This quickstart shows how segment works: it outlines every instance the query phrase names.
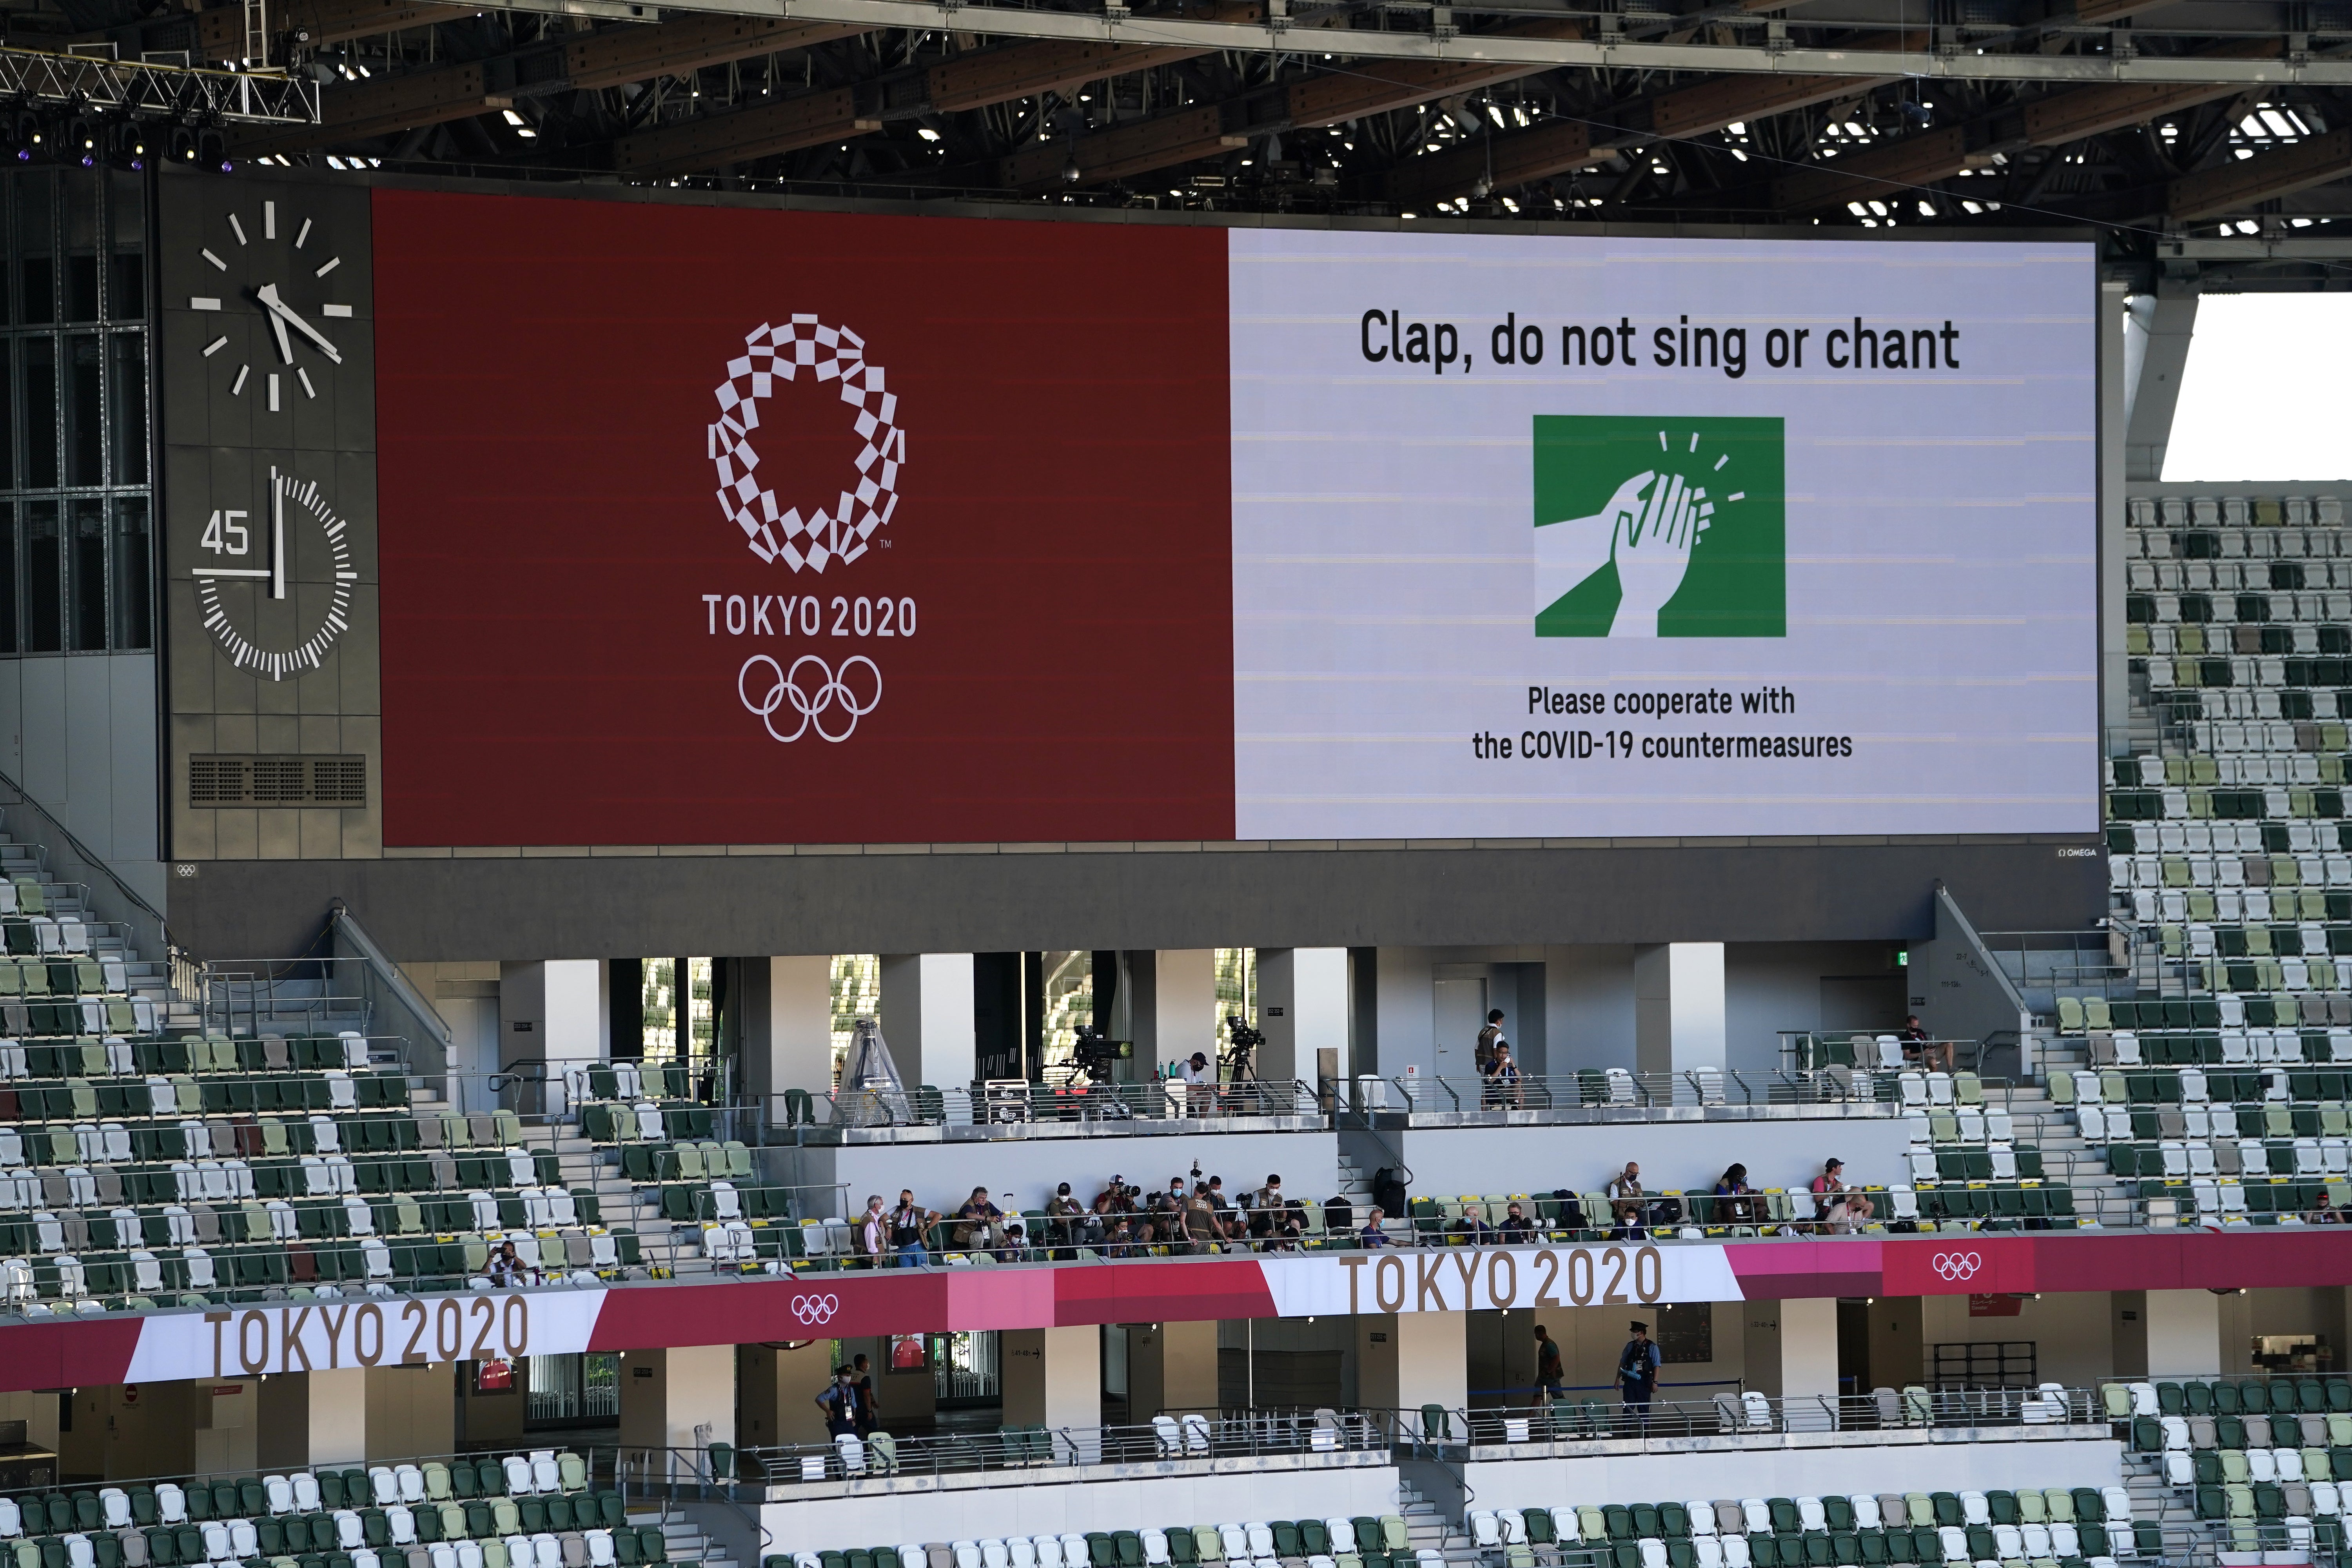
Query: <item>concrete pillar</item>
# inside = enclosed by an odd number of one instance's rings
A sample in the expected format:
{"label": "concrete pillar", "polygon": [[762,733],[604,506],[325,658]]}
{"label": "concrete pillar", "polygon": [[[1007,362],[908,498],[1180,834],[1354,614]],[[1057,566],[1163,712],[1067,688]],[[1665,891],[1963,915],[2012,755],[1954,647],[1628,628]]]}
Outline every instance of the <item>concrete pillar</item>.
{"label": "concrete pillar", "polygon": [[[1138,1063],[1163,1063],[1186,1059],[1195,1051],[1205,1052],[1214,1060],[1216,1012],[1214,950],[1134,951],[1128,955],[1131,1023]],[[1261,1066],[1260,1077],[1268,1076]]]}
{"label": "concrete pillar", "polygon": [[1718,942],[1676,943],[1637,946],[1634,960],[1637,1072],[1678,1072],[1726,1065],[1725,946]]}
{"label": "concrete pillar", "polygon": [[[567,1068],[604,1060],[609,1053],[609,1011],[602,961],[591,959],[539,961],[501,963],[499,984],[500,1037],[497,1066],[501,1070],[530,1062],[546,1064],[546,1108],[555,1113],[567,1107],[562,1073]],[[461,1105],[469,1111],[494,1108],[485,1084],[467,1082],[459,1090]]]}
{"label": "concrete pillar", "polygon": [[2126,450],[2130,390],[2127,370],[2126,287],[2121,280],[2101,283],[2097,337],[2099,358],[2099,571],[2102,723],[2110,733],[2121,731],[2128,723],[2130,694],[2126,628],[2126,525],[2127,510]]}
{"label": "concrete pillar", "polygon": [[1837,1303],[1832,1297],[1750,1302],[1744,1309],[1745,1379],[1749,1388],[1789,1401],[1826,1400],[1826,1404],[1807,1406],[1792,1405],[1786,1414],[1790,1430],[1832,1430],[1839,1391]]}
{"label": "concrete pillar", "polygon": [[1210,1321],[1129,1325],[1129,1421],[1140,1423],[1160,1413],[1192,1410],[1213,1411],[1220,1406],[1218,1322]]}
{"label": "concrete pillar", "polygon": [[1003,1331],[999,1341],[1003,1425],[1010,1426],[1040,1426],[1068,1432],[1078,1446],[1081,1463],[1098,1458],[1102,1394],[1100,1329],[1089,1326]]}
{"label": "concrete pillar", "polygon": [[2129,480],[2159,481],[2200,302],[2196,279],[2159,279],[2157,295],[2134,299],[2126,331],[2125,478]]}
{"label": "concrete pillar", "polygon": [[880,960],[880,1027],[901,1077],[909,1089],[926,1083],[943,1088],[968,1087],[977,1076],[973,954],[964,953],[884,954]]}
{"label": "concrete pillar", "polygon": [[1469,1315],[1460,1312],[1418,1312],[1392,1314],[1361,1314],[1357,1317],[1359,1399],[1364,1406],[1417,1412],[1433,1403],[1453,1413],[1466,1408],[1468,1394],[1466,1328]]}
{"label": "concrete pillar", "polygon": [[799,1089],[821,1099],[832,1089],[831,955],[793,955],[743,961],[744,1074],[747,1089],[764,1109],[770,1121],[781,1125],[784,1121],[781,1097],[786,1089]]}
{"label": "concrete pillar", "polygon": [[261,1468],[273,1470],[362,1466],[368,1458],[369,1370],[363,1367],[273,1374],[258,1384],[257,1462]]}
{"label": "concrete pillar", "polygon": [[[827,1442],[824,1413],[814,1402],[832,1382],[831,1342],[819,1340],[790,1351],[765,1344],[747,1343],[738,1347],[738,1375],[742,1447]],[[886,1390],[884,1396],[885,1430],[892,1413]],[[623,1380],[625,1393],[631,1380],[625,1362]]]}
{"label": "concrete pillar", "polygon": [[[625,1352],[621,1360],[619,1439],[623,1448],[699,1450],[713,1443],[736,1444],[737,1346],[729,1344]],[[656,1465],[655,1474],[668,1475],[667,1467]]]}
{"label": "concrete pillar", "polygon": [[1256,953],[1259,1027],[1266,1038],[1256,1067],[1260,1079],[1318,1081],[1319,1051],[1333,1051],[1334,1078],[1344,1081],[1350,1072],[1349,1044],[1349,966],[1346,948],[1310,949],[1259,949]]}
{"label": "concrete pillar", "polygon": [[2143,1310],[2148,1376],[2163,1378],[2219,1376],[2226,1370],[2222,1359],[2221,1299],[2206,1289],[2147,1291]]}

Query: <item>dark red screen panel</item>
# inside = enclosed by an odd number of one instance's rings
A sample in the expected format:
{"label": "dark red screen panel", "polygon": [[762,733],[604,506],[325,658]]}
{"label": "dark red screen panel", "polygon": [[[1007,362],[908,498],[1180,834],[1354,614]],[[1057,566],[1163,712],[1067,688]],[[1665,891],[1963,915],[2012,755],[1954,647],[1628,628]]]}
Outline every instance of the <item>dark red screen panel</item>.
{"label": "dark red screen panel", "polygon": [[[1234,834],[1227,296],[1221,230],[832,215],[383,191],[374,195],[385,841],[402,845],[1221,839]],[[906,439],[895,511],[859,559],[799,571],[758,558],[720,504],[710,429],[749,332],[799,314],[860,337]],[[756,477],[783,508],[837,510],[866,444],[837,389],[803,371],[761,403]],[[776,685],[760,653],[785,670],[812,655],[845,687],[817,721],[840,730],[868,696],[867,658],[881,690],[843,741],[773,739],[758,711]],[[894,633],[911,600],[916,634],[881,637],[886,599]],[[776,600],[815,596],[798,608],[785,635]],[[800,714],[784,700],[768,722],[788,732]],[[730,635],[727,598],[741,599],[743,635]],[[824,691],[816,668],[801,667],[803,692]]]}

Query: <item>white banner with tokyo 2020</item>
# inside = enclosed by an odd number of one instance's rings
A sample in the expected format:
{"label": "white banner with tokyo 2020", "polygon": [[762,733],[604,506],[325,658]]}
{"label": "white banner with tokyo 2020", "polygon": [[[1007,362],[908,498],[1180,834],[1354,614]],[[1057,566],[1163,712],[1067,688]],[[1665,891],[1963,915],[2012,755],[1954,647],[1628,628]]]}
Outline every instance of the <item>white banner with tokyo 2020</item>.
{"label": "white banner with tokyo 2020", "polygon": [[1278,1316],[1470,1310],[1743,1300],[1744,1295],[1724,1247],[1717,1245],[1658,1245],[1630,1241],[1584,1246],[1397,1249],[1265,1257],[1259,1261]]}
{"label": "white banner with tokyo 2020", "polygon": [[510,1360],[529,1354],[570,1353],[587,1350],[607,1292],[602,1289],[378,1299],[366,1297],[157,1315],[142,1321],[125,1380],[144,1382],[384,1366],[440,1364],[465,1360]]}
{"label": "white banner with tokyo 2020", "polygon": [[2093,246],[1323,232],[1264,228],[1229,234],[1237,835],[1240,839],[2090,832],[2097,827],[2095,255]]}

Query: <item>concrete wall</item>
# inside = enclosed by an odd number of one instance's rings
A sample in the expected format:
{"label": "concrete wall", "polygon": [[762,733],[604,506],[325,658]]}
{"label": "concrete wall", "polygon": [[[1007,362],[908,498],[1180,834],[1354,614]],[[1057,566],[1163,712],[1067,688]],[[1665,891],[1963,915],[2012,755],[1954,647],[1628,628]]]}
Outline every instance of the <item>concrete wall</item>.
{"label": "concrete wall", "polygon": [[148,653],[0,658],[0,767],[157,908],[163,908],[166,891],[161,859],[155,658]]}
{"label": "concrete wall", "polygon": [[[1727,1066],[1738,1073],[1769,1072],[1780,1068],[1778,1030],[1823,1028],[1822,979],[1880,974],[1895,979],[1889,992],[1899,991],[1899,972],[1892,968],[1893,942],[1738,943],[1727,946],[1725,954],[1725,999]],[[1881,1021],[1889,1029],[1901,1023],[1900,1013]]]}
{"label": "concrete wall", "polygon": [[1856,1185],[1906,1180],[1906,1135],[1895,1117],[1856,1118],[1517,1127],[1500,1136],[1492,1127],[1423,1128],[1388,1135],[1402,1139],[1402,1154],[1412,1172],[1414,1195],[1550,1192],[1562,1187],[1595,1192],[1629,1159],[1640,1162],[1644,1185],[1654,1191],[1708,1189],[1734,1160],[1748,1164],[1750,1184],[1758,1188],[1805,1186],[1831,1154],[1845,1161],[1845,1178]]}
{"label": "concrete wall", "polygon": [[973,1185],[984,1184],[998,1198],[1010,1190],[1024,1208],[1041,1208],[1061,1181],[1070,1182],[1074,1195],[1089,1204],[1115,1173],[1150,1192],[1200,1163],[1203,1178],[1222,1174],[1228,1194],[1258,1186],[1270,1173],[1283,1175],[1285,1192],[1320,1201],[1338,1191],[1338,1137],[1331,1131],[1207,1133],[1159,1137],[1053,1138],[994,1142],[813,1146],[790,1152],[775,1163],[793,1185],[847,1185],[846,1202],[853,1212],[862,1212],[866,1196],[877,1193],[892,1204],[902,1188],[912,1187],[922,1205],[947,1214],[963,1202]]}
{"label": "concrete wall", "polygon": [[2066,929],[2098,918],[2106,905],[2104,858],[2057,858],[2050,845],[1976,840],[1594,846],[1520,848],[1276,847],[1135,853],[1124,847],[1049,846],[1044,853],[999,854],[995,846],[928,853],[521,855],[520,849],[383,859],[220,860],[173,889],[173,928],[201,952],[295,952],[314,935],[331,900],[341,897],[389,952],[403,960],[614,957],[656,952],[971,952],[1066,947],[1181,949],[1210,946],[1543,945],[1686,941],[1740,942],[1923,941],[1932,933],[1932,889],[1939,877],[1983,929]]}
{"label": "concrete wall", "polygon": [[1182,1473],[1179,1464],[1118,1467],[1118,1477],[1066,1485],[1074,1471],[992,1472],[967,1488],[941,1489],[930,1478],[910,1477],[857,1482],[847,1496],[763,1504],[760,1521],[772,1536],[771,1553],[1022,1535],[1307,1517],[1379,1515],[1398,1509],[1397,1473],[1391,1466],[1285,1464],[1238,1459],[1219,1475]]}
{"label": "concrete wall", "polygon": [[415,1367],[378,1367],[366,1369],[366,1453],[372,1462],[449,1453],[456,1448],[457,1363]]}
{"label": "concrete wall", "polygon": [[2095,1291],[2047,1295],[2018,1301],[2018,1317],[1971,1317],[1969,1297],[1963,1295],[1924,1297],[1913,1303],[1922,1319],[1930,1376],[1935,1344],[2033,1342],[2037,1347],[2039,1380],[2060,1382],[2070,1387],[2087,1387],[2118,1373],[2110,1297],[2106,1293]]}
{"label": "concrete wall", "polygon": [[1465,1475],[1480,1508],[1553,1507],[1606,1503],[1812,1495],[1838,1489],[1884,1492],[2116,1485],[2123,1447],[2116,1441],[2095,1439],[1840,1445],[1824,1436],[1790,1437],[1780,1448],[1659,1441],[1660,1452],[1468,1463]]}

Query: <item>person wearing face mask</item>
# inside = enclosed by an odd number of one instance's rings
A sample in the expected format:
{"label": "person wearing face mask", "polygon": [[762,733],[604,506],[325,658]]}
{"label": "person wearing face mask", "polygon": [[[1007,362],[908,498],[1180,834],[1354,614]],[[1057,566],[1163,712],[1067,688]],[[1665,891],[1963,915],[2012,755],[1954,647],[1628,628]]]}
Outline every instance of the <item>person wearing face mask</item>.
{"label": "person wearing face mask", "polygon": [[1069,1183],[1062,1182],[1045,1205],[1049,1220],[1047,1239],[1055,1244],[1056,1258],[1066,1258],[1076,1246],[1094,1246],[1100,1241],[1099,1222],[1074,1194]]}

